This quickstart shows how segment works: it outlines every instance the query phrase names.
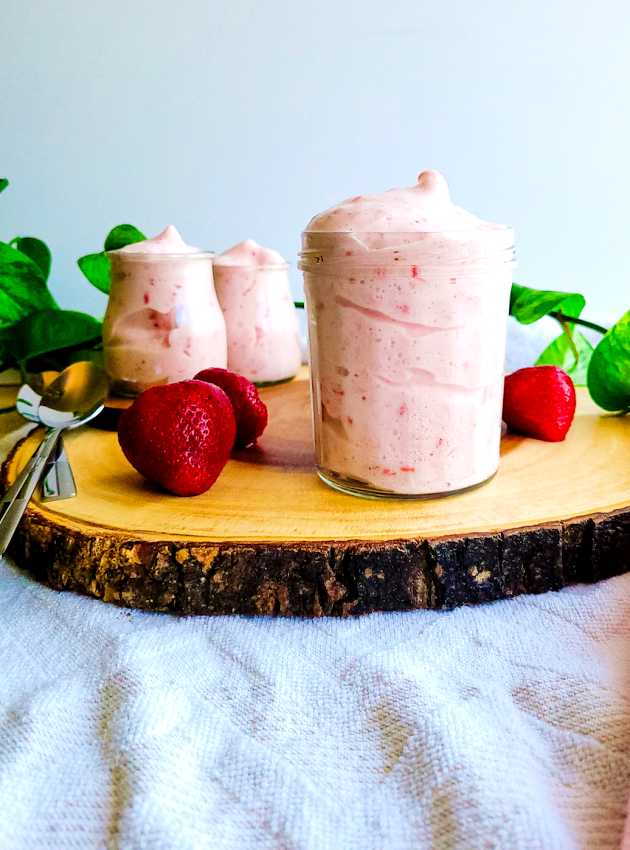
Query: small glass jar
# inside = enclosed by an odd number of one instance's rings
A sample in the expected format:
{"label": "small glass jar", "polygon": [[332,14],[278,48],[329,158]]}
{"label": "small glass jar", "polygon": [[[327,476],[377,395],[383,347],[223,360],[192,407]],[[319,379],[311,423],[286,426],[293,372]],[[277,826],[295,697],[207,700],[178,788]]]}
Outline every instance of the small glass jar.
{"label": "small glass jar", "polygon": [[333,487],[357,496],[416,498],[448,494],[480,484],[495,474],[499,460],[506,329],[513,260],[513,232],[506,227],[486,225],[471,230],[427,232],[304,232],[299,266],[303,270],[308,315],[314,427],[318,474]]}
{"label": "small glass jar", "polygon": [[112,392],[121,395],[134,396],[151,386],[189,379],[202,369],[227,366],[227,347],[225,321],[216,296],[213,280],[212,253],[192,250],[186,253],[161,253],[119,250],[108,252],[111,265],[111,289],[103,327],[103,336],[105,367],[111,382]]}
{"label": "small glass jar", "polygon": [[255,265],[222,264],[220,256],[214,263],[214,275],[217,294],[226,321],[228,346],[228,368],[244,376],[259,386],[291,380],[299,371],[302,360],[298,321],[290,289],[287,263]]}

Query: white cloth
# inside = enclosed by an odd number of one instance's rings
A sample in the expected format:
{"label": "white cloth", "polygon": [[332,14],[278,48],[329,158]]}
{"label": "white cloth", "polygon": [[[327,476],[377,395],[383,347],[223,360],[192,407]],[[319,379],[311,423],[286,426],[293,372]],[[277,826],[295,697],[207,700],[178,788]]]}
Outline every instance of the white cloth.
{"label": "white cloth", "polygon": [[49,591],[7,562],[0,562],[0,850],[146,850],[452,850],[605,850],[619,847],[630,784],[630,574],[595,585],[454,611],[372,615],[350,620],[276,620],[265,618],[183,618],[118,609],[95,600]]}
{"label": "white cloth", "polygon": [[100,602],[48,590],[5,564],[0,566],[0,847],[55,850],[101,848],[192,850],[397,850],[501,848],[507,850],[594,850],[619,847],[630,781],[630,575],[587,587],[455,611],[373,615],[342,622],[239,618],[179,618],[116,609]]}

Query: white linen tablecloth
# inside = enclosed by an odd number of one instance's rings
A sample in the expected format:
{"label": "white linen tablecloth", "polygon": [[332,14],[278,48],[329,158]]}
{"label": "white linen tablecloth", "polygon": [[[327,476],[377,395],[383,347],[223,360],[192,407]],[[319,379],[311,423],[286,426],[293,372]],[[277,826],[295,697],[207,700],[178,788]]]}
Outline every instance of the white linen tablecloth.
{"label": "white linen tablecloth", "polygon": [[141,848],[248,850],[368,850],[440,848],[560,850],[618,848],[630,784],[630,575],[593,586],[454,611],[372,615],[348,621],[313,621],[204,617],[187,619],[128,611],[43,588],[5,563],[0,566],[0,848],[52,849]]}
{"label": "white linen tablecloth", "polygon": [[183,618],[125,610],[41,586],[6,561],[0,562],[0,850],[85,850],[102,847],[129,850],[409,850],[464,848],[468,850],[606,850],[620,846],[630,785],[630,574],[589,586],[454,611],[377,614],[345,621],[223,617]]}

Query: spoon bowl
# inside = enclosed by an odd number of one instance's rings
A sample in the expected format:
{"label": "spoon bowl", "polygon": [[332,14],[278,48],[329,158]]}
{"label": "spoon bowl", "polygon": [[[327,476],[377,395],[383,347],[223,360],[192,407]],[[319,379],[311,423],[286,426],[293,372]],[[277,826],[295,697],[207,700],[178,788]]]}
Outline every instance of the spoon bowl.
{"label": "spoon bowl", "polygon": [[20,389],[16,401],[16,408],[19,414],[24,418],[30,421],[39,422],[38,411],[42,396],[46,388],[60,373],[52,370],[39,373],[27,373],[26,378],[26,382]]}
{"label": "spoon bowl", "polygon": [[72,428],[85,423],[102,411],[108,392],[108,381],[105,372],[99,367],[88,361],[72,364],[63,371],[45,388],[38,411],[38,418],[46,425],[52,428]]}
{"label": "spoon bowl", "polygon": [[102,411],[108,390],[108,383],[104,371],[89,362],[79,362],[68,367],[45,389],[38,411],[38,419],[48,426],[47,433],[35,453],[0,502],[0,555],[5,552],[41,476],[63,430],[80,426]]}

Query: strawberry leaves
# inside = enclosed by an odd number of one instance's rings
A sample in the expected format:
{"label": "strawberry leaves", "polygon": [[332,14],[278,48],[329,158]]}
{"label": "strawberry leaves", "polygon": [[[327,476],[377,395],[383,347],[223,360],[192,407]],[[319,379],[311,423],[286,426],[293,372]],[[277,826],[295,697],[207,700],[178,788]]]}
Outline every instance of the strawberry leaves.
{"label": "strawberry leaves", "polygon": [[[17,236],[7,242],[0,241],[0,369],[16,366],[23,371],[45,359],[55,364],[55,368],[63,368],[79,353],[87,355],[101,342],[101,323],[91,316],[77,311],[60,309],[47,286],[52,260],[50,250],[44,241],[32,236]],[[0,181],[0,193],[8,187],[9,181],[4,177]]]}
{"label": "strawberry leaves", "polygon": [[[576,384],[586,384],[593,400],[605,410],[617,412],[630,412],[630,311],[626,312],[614,326],[609,329],[581,318],[580,314],[585,305],[585,298],[577,293],[567,293],[532,289],[513,283],[510,302],[510,314],[523,324],[534,322],[546,315],[555,318],[563,328],[563,333],[548,346],[537,359],[537,365],[557,365],[570,374]],[[604,335],[594,348],[588,339],[575,329],[576,324]]]}
{"label": "strawberry leaves", "polygon": [[8,243],[0,242],[0,329],[8,327],[35,312],[46,309],[57,309],[57,304],[46,286],[46,278],[40,266],[30,256]]}
{"label": "strawberry leaves", "polygon": [[145,240],[146,236],[135,226],[128,224],[122,224],[114,227],[108,234],[105,240],[104,247],[105,251],[117,250],[124,247],[129,244],[133,244]]}
{"label": "strawberry leaves", "polygon": [[144,234],[134,226],[129,224],[121,224],[111,229],[105,240],[103,251],[82,256],[77,261],[82,272],[91,284],[107,295],[110,290],[110,262],[106,252],[119,249],[127,245],[142,241],[146,238]]}
{"label": "strawberry leaves", "polygon": [[589,391],[594,401],[602,408],[609,411],[630,412],[630,309],[621,318],[606,334],[593,352],[588,368],[587,383]]}
{"label": "strawberry leaves", "polygon": [[[46,284],[50,271],[51,259],[50,251],[44,242],[33,237],[16,237],[10,242],[0,242],[0,331],[11,326],[37,311],[57,309],[57,305]],[[5,178],[0,178],[0,193],[8,187],[9,181]]]}
{"label": "strawberry leaves", "polygon": [[537,321],[547,315],[561,314],[570,317],[578,317],[585,305],[585,299],[581,294],[556,291],[540,290],[527,287],[514,283],[512,287],[510,301],[510,314],[518,321],[523,324],[529,324]]}
{"label": "strawberry leaves", "polygon": [[57,352],[93,345],[101,341],[101,323],[91,316],[77,311],[53,309],[45,309],[31,314],[7,329],[0,330],[0,357],[2,369],[13,365],[25,371],[29,360]]}
{"label": "strawberry leaves", "polygon": [[89,282],[103,293],[108,294],[110,289],[110,264],[109,260],[104,252],[100,252],[80,257],[77,262],[80,269]]}
{"label": "strawberry leaves", "polygon": [[46,243],[36,237],[15,237],[10,244],[22,253],[29,257],[39,268],[46,282],[50,273],[52,260],[51,253]]}
{"label": "strawberry leaves", "polygon": [[590,359],[594,349],[589,340],[578,331],[572,331],[568,329],[551,342],[538,358],[535,365],[557,365],[571,376],[575,385],[580,386],[586,385],[586,375]]}
{"label": "strawberry leaves", "polygon": [[575,329],[575,325],[581,325],[602,333],[606,333],[606,328],[581,319],[580,315],[585,305],[585,299],[581,294],[549,290],[538,290],[513,283],[510,301],[510,314],[522,324],[530,324],[546,316],[556,319],[562,328],[562,333],[548,345],[536,361],[536,365],[557,365],[570,374],[576,385],[585,385],[588,366],[594,348],[587,338]]}

